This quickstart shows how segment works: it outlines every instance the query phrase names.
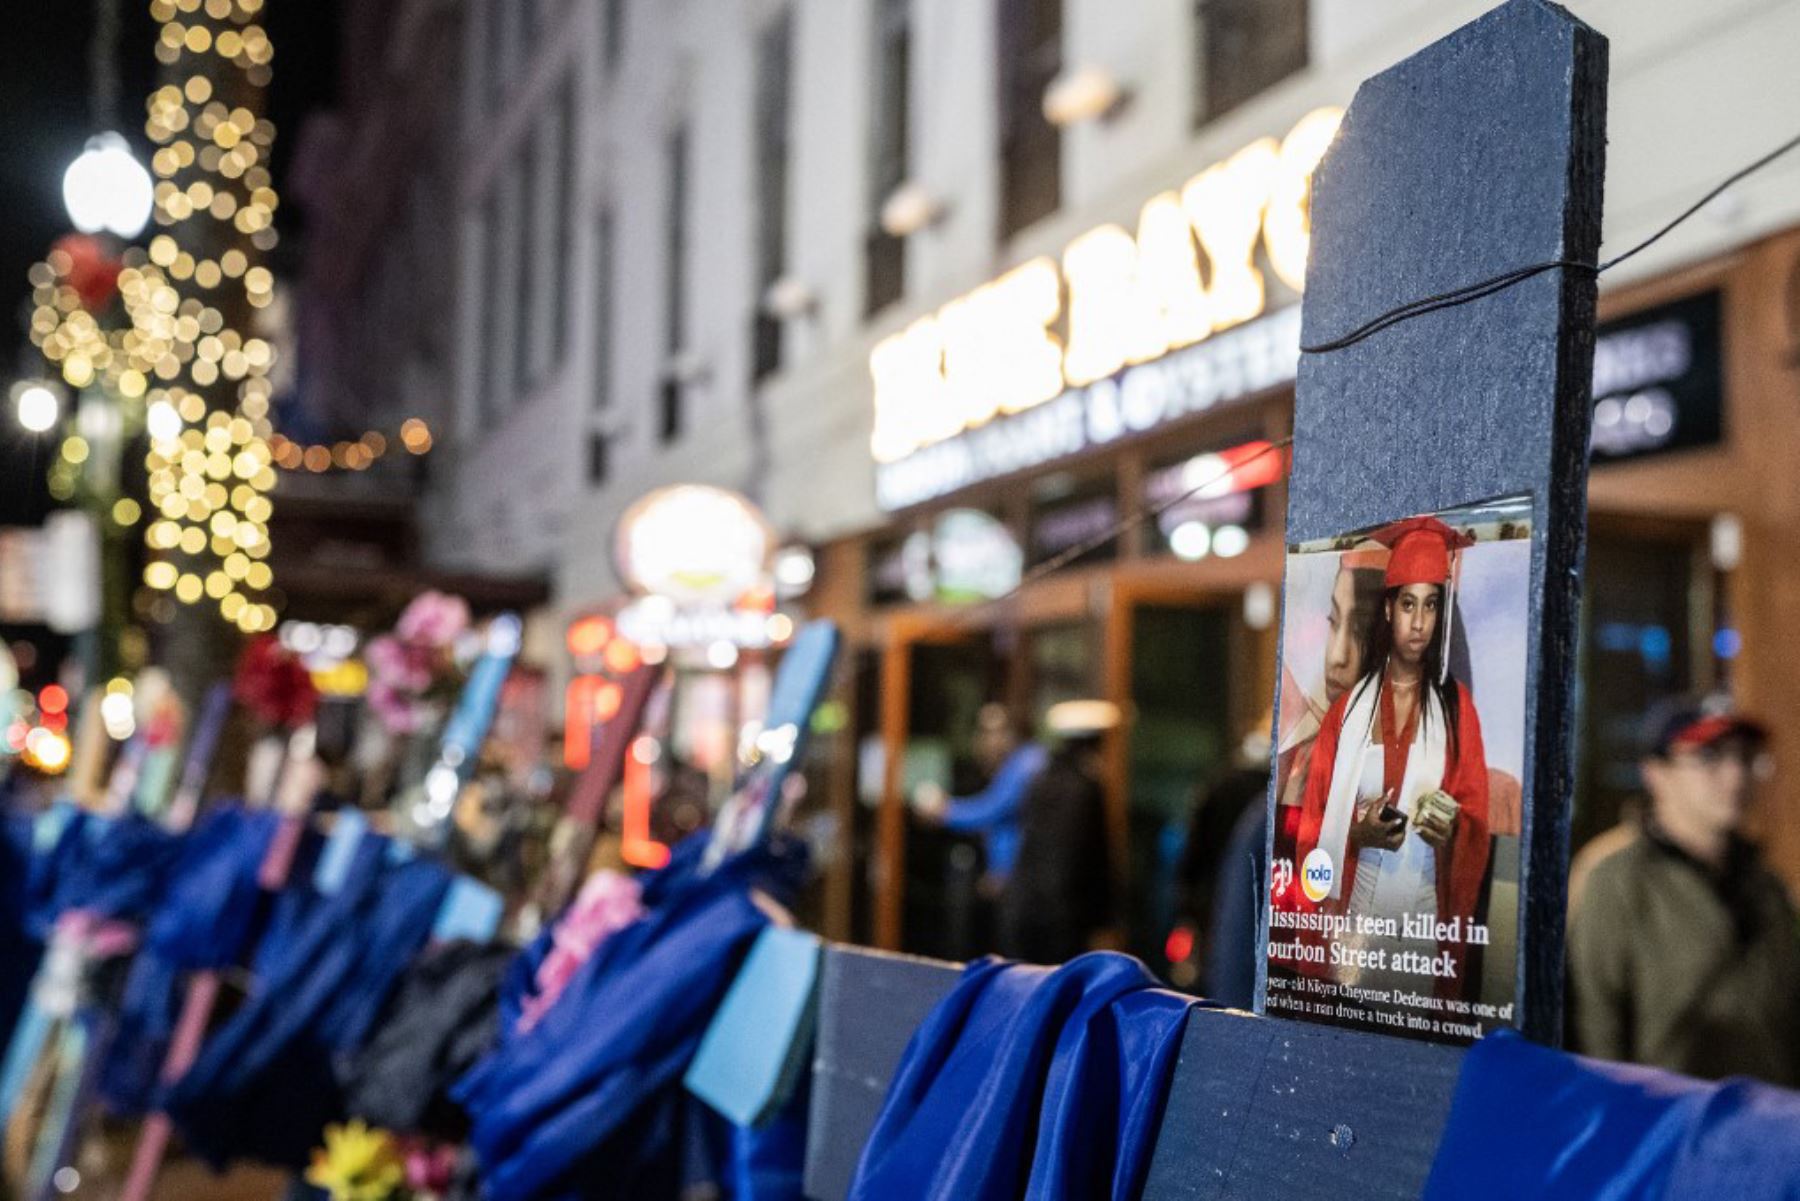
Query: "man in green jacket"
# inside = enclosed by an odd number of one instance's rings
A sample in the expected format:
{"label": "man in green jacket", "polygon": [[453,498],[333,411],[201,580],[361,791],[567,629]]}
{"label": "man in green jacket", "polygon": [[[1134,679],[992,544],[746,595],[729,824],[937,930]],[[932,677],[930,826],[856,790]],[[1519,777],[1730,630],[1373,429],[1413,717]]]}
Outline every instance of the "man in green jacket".
{"label": "man in green jacket", "polygon": [[1748,1075],[1791,1087],[1800,1086],[1800,924],[1783,886],[1739,832],[1759,766],[1766,762],[1765,733],[1760,725],[1727,711],[1680,703],[1651,715],[1640,772],[1651,803],[1637,835],[1595,865],[1571,918],[1570,946],[1573,1031],[1578,1049],[1595,1056],[1656,1066],[1703,1078]]}

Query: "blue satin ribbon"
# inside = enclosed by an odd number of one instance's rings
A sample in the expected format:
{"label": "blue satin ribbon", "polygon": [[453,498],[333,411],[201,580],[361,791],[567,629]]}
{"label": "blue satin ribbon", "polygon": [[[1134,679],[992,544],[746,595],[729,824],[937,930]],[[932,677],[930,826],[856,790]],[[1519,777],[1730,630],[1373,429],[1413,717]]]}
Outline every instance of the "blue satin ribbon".
{"label": "blue satin ribbon", "polygon": [[1055,969],[1022,966],[991,958],[969,964],[954,990],[930,1013],[909,1044],[860,1161],[849,1195],[850,1201],[1135,1201],[1141,1195],[1192,999],[1162,990],[1149,970],[1134,958],[1094,952]]}
{"label": "blue satin ribbon", "polygon": [[1743,1080],[1712,1084],[1654,1069],[1600,1062],[1541,1047],[1508,1030],[1480,1040],[1466,1055],[1448,1120],[1426,1188],[1426,1201],[1578,1201],[1624,1201],[1637,1198],[1710,1198],[1716,1201],[1800,1198],[1800,1094]]}
{"label": "blue satin ribbon", "polygon": [[548,1197],[641,1198],[668,1194],[705,1167],[714,1174],[727,1151],[719,1124],[685,1093],[680,1082],[711,1017],[768,917],[749,896],[754,886],[787,900],[804,870],[804,848],[786,838],[736,856],[708,875],[697,870],[707,840],[700,834],[677,846],[669,866],[645,879],[646,916],[608,939],[580,969],[556,1002],[529,1031],[516,1032],[457,1084],[452,1094],[473,1120],[471,1137],[490,1201],[530,1201]]}
{"label": "blue satin ribbon", "polygon": [[255,992],[205,1046],[192,1069],[164,1092],[163,1105],[191,1147],[216,1166],[242,1156],[296,1167],[306,1162],[323,1126],[341,1116],[342,1103],[333,1060],[362,1047],[370,1027],[404,969],[426,941],[452,875],[445,867],[425,857],[395,864],[385,837],[368,835],[359,846],[343,889],[329,898],[314,898],[298,912],[272,952],[259,957],[260,975]]}

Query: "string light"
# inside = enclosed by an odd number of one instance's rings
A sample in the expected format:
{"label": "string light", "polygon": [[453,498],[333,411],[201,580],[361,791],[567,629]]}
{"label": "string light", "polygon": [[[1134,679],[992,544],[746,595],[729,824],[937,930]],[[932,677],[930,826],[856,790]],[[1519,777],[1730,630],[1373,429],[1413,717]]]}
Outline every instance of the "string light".
{"label": "string light", "polygon": [[395,449],[395,442],[409,454],[421,456],[429,452],[434,444],[429,428],[422,419],[412,418],[402,424],[395,439],[378,430],[370,430],[353,440],[342,440],[331,443],[304,443],[276,433],[269,439],[273,465],[283,470],[322,473],[334,470],[364,471]]}
{"label": "string light", "polygon": [[[274,276],[258,259],[279,244],[273,220],[280,204],[268,166],[276,127],[239,100],[257,101],[271,79],[272,42],[256,19],[263,0],[151,0],[150,13],[159,26],[155,57],[175,76],[148,96],[145,131],[153,143],[154,218],[161,231],[127,263],[118,287],[130,318],[129,368],[143,375],[144,419],[149,438],[144,538],[153,560],[145,567],[141,606],[156,616],[172,616],[173,604],[214,604],[222,617],[247,633],[274,629],[278,615],[266,595],[273,584],[269,531],[278,451],[294,444],[274,434],[269,420],[275,350],[256,331],[235,328],[228,313],[266,310],[274,301]],[[206,394],[230,396],[230,404],[209,405]]]}

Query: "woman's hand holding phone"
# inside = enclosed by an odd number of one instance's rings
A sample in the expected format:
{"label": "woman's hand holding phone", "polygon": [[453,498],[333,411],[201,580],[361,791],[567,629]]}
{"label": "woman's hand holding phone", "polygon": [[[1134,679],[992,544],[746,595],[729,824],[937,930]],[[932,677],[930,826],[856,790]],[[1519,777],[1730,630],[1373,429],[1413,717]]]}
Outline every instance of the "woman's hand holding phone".
{"label": "woman's hand holding phone", "polygon": [[1358,807],[1349,834],[1350,845],[1355,849],[1370,848],[1387,851],[1397,851],[1404,842],[1407,822],[1405,815],[1393,806],[1394,795],[1390,791],[1379,799]]}

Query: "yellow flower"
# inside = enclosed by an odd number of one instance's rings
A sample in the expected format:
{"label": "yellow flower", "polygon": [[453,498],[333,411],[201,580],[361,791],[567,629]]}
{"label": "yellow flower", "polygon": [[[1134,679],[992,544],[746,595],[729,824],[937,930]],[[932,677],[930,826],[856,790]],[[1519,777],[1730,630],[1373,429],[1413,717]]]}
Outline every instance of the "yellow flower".
{"label": "yellow flower", "polygon": [[384,1130],[372,1129],[359,1119],[346,1124],[329,1126],[324,1132],[325,1147],[314,1151],[312,1164],[305,1174],[308,1183],[329,1193],[333,1201],[385,1201],[396,1193],[404,1181],[404,1166],[394,1139]]}

